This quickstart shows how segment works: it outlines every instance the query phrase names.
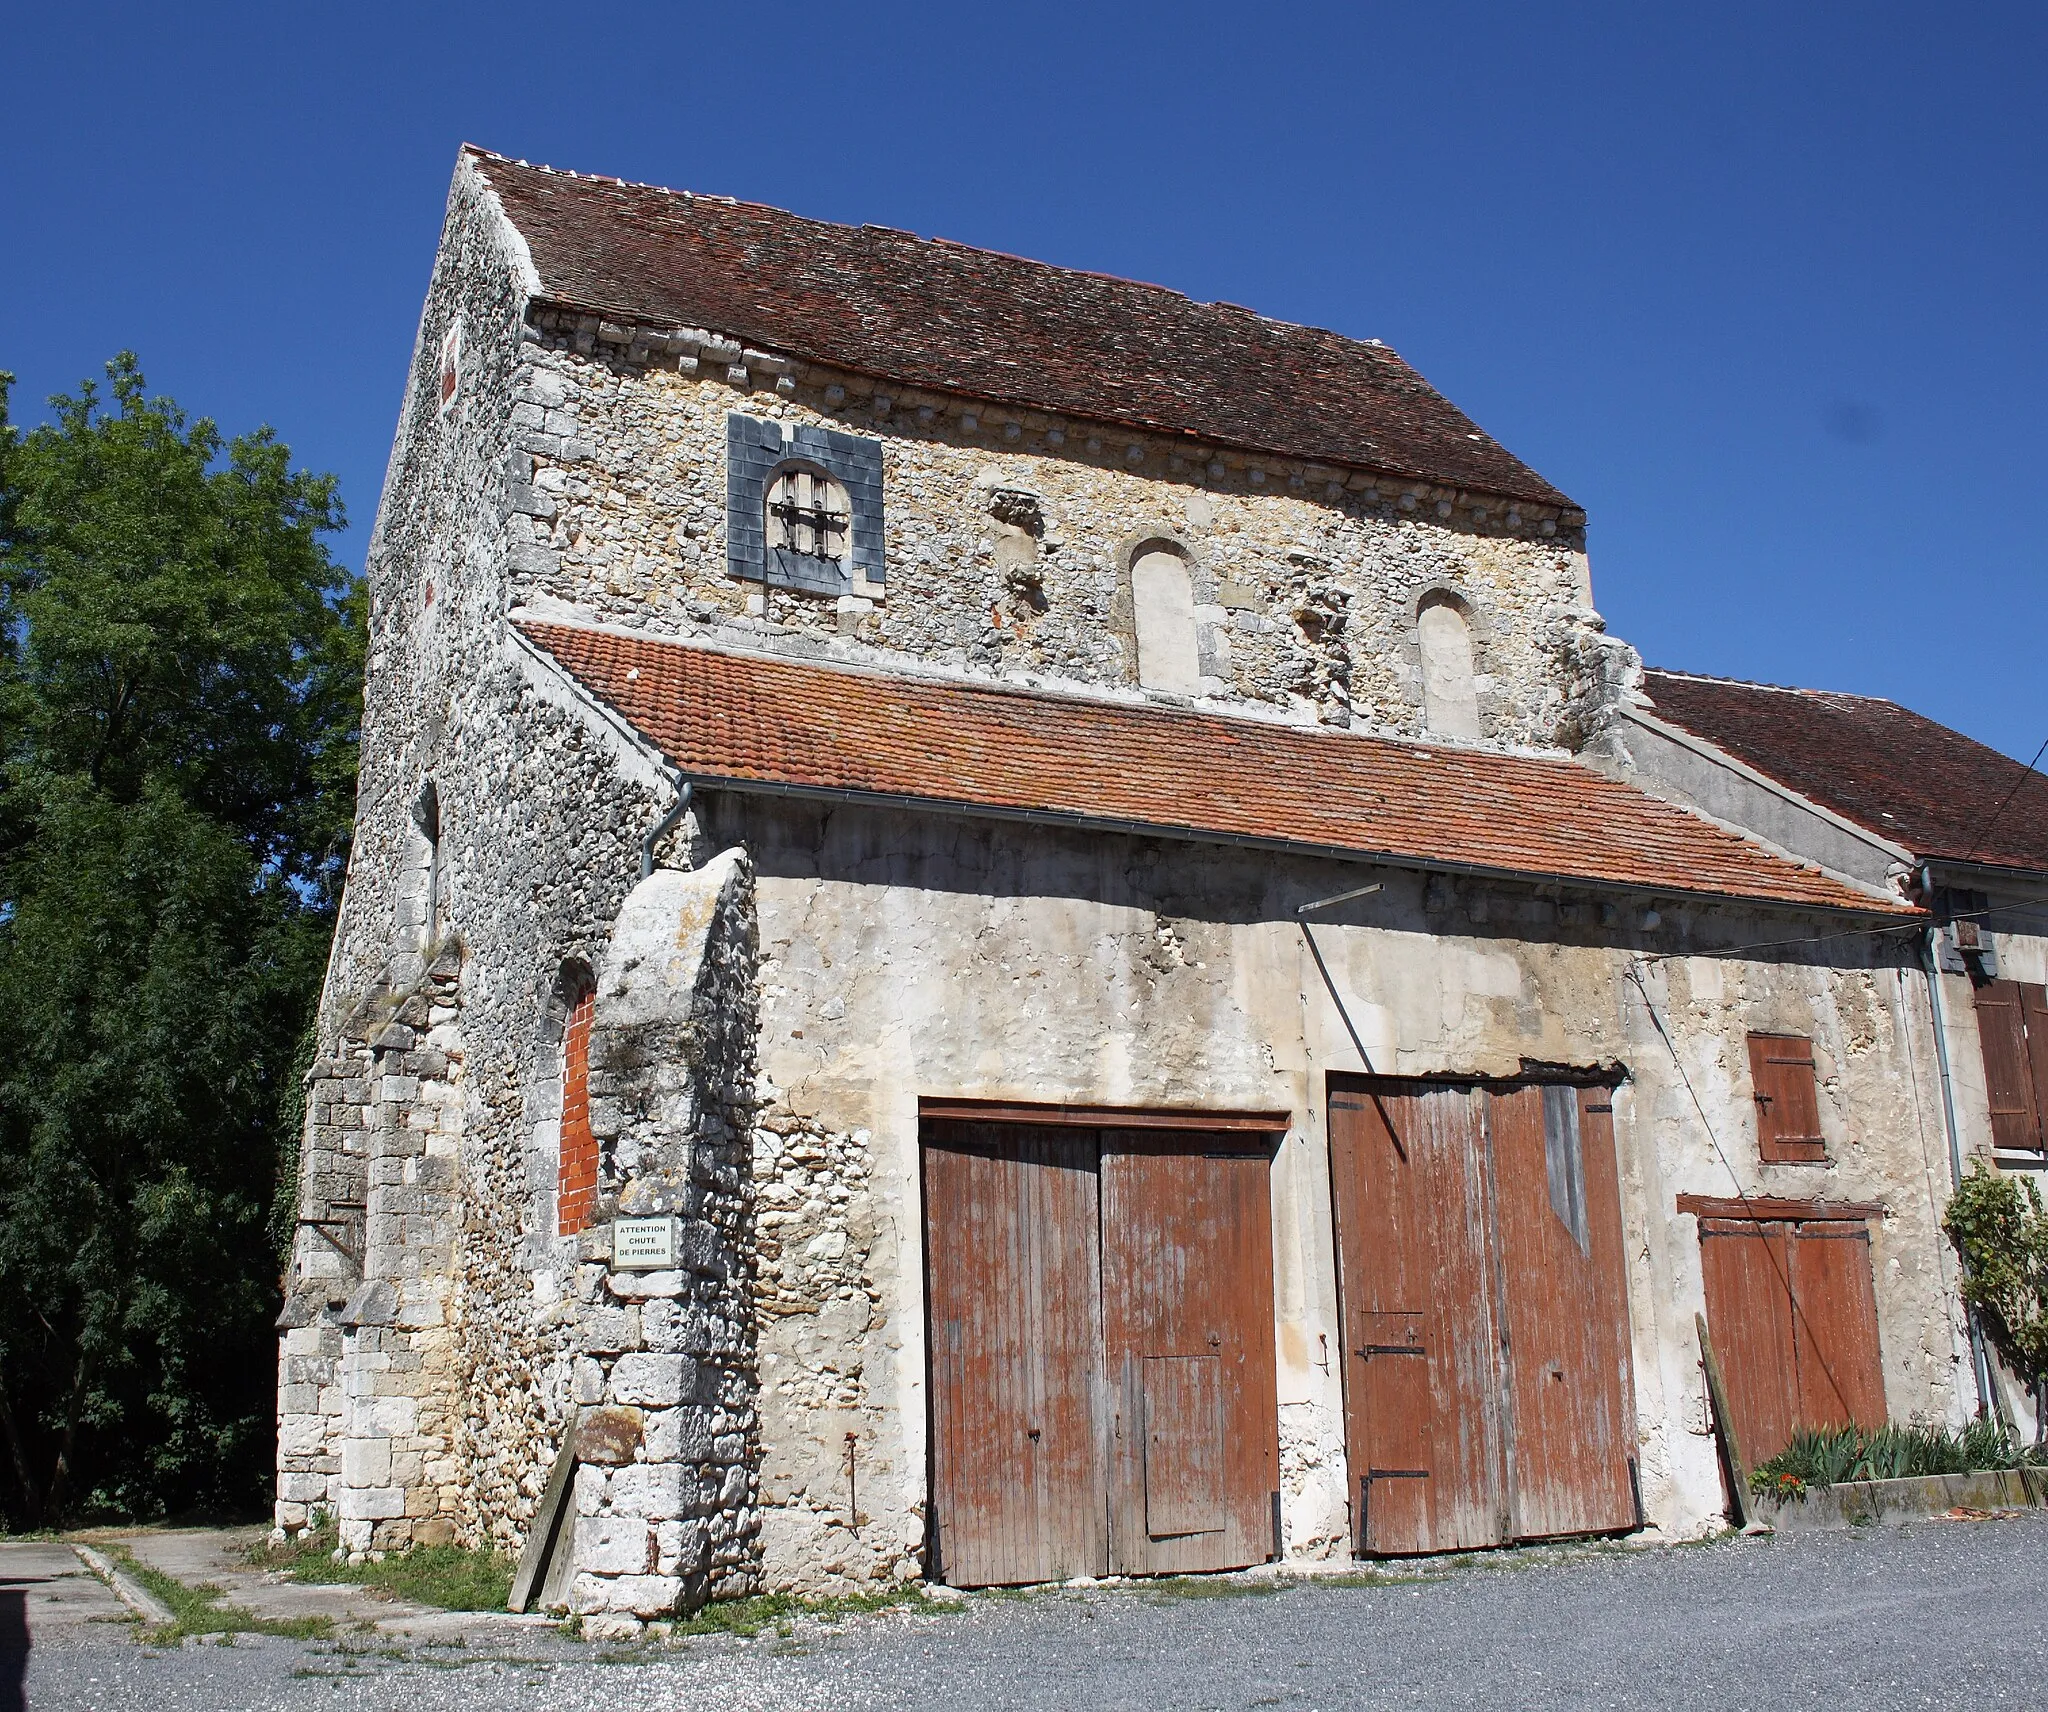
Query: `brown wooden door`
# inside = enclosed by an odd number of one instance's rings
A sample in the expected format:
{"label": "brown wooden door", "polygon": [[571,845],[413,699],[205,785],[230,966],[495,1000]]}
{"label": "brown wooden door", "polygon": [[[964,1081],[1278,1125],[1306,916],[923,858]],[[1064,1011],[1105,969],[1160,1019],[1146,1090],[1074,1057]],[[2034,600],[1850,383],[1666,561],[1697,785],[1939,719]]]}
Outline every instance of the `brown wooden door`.
{"label": "brown wooden door", "polygon": [[1708,1323],[1724,1375],[1743,1456],[1753,1465],[1778,1453],[1800,1427],[1884,1424],[1886,1413],[1867,1224],[1853,1219],[1771,1220],[1701,1218],[1700,1231]]}
{"label": "brown wooden door", "polygon": [[933,1531],[939,1574],[955,1585],[1022,1584],[1106,1573],[1109,1529],[1104,1501],[1098,1169],[1095,1132],[950,1122],[926,1126],[924,1148],[932,1437]]}
{"label": "brown wooden door", "polygon": [[1635,1447],[1632,1374],[1617,1172],[1609,1090],[1551,1085],[1492,1091],[1487,1099],[1495,1176],[1510,1377],[1514,1535],[1529,1538],[1627,1529],[1639,1521],[1630,1463]]}
{"label": "brown wooden door", "polygon": [[1101,1141],[1103,1328],[1110,1414],[1109,1507],[1112,1566],[1120,1574],[1233,1569],[1265,1560],[1274,1553],[1273,1498],[1278,1486],[1269,1153],[1232,1151],[1203,1136],[1107,1130]]}
{"label": "brown wooden door", "polygon": [[1881,1366],[1868,1226],[1860,1220],[1815,1220],[1796,1223],[1792,1248],[1794,1301],[1793,1324],[1800,1424],[1880,1426],[1887,1418]]}
{"label": "brown wooden door", "polygon": [[1700,1223],[1702,1269],[1709,1328],[1724,1378],[1742,1455],[1752,1466],[1784,1448],[1799,1422],[1789,1274],[1789,1224],[1703,1218]]}
{"label": "brown wooden door", "polygon": [[1502,1371],[1490,1239],[1492,1224],[1479,1094],[1473,1087],[1333,1078],[1329,1118],[1345,1350],[1347,1438],[1359,1549],[1374,1554],[1456,1550],[1498,1543],[1509,1535],[1501,1409]]}

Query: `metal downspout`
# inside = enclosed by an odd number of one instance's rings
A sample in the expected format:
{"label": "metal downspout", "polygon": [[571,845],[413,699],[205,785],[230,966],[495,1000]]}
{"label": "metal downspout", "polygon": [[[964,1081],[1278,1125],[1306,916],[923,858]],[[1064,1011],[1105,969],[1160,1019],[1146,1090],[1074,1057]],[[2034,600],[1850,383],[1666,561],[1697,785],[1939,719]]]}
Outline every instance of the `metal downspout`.
{"label": "metal downspout", "polygon": [[[1946,1042],[1947,1026],[1939,976],[1937,943],[1938,929],[1930,924],[1922,936],[1923,967],[1927,977],[1943,1107],[1944,1125],[1951,1167],[1952,1193],[1961,1187],[1963,1177],[1962,1157],[1955,1109],[1949,1056]],[[1982,1331],[1975,1310],[1964,1303],[1979,1401],[1979,1418],[1989,1418],[1997,1413]],[[1924,863],[1921,873],[1923,895],[1932,896],[1931,873]]]}
{"label": "metal downspout", "polygon": [[694,793],[694,784],[677,771],[669,780],[678,793],[672,806],[640,842],[639,880],[644,881],[654,872],[654,851],[657,844],[675,829],[689,809]]}

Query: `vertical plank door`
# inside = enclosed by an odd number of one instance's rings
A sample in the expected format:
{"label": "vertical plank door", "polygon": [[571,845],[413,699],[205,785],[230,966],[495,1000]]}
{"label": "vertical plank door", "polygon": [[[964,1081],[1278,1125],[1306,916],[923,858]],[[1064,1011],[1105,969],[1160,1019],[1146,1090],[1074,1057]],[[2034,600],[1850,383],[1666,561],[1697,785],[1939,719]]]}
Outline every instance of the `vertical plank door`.
{"label": "vertical plank door", "polygon": [[1110,1400],[1109,1504],[1112,1563],[1116,1573],[1146,1574],[1230,1569],[1264,1561],[1274,1553],[1273,1498],[1279,1487],[1269,1152],[1233,1147],[1229,1139],[1171,1132],[1103,1130],[1101,1144],[1103,1335]]}
{"label": "vertical plank door", "polygon": [[1709,1328],[1722,1371],[1742,1453],[1753,1467],[1784,1449],[1800,1422],[1790,1276],[1790,1225],[1784,1222],[1702,1217],[1699,1226],[1703,1280]]}
{"label": "vertical plank door", "polygon": [[1359,1550],[1375,1555],[1458,1550],[1499,1543],[1508,1536],[1500,1335],[1494,1305],[1489,1177],[1476,1088],[1332,1077],[1329,1126],[1345,1351],[1346,1432]]}
{"label": "vertical plank door", "polygon": [[936,1121],[924,1129],[928,1336],[931,1355],[932,1519],[939,1574],[953,1585],[1022,1584],[1105,1573],[1109,1564],[1102,1425],[1098,1145],[1095,1131]]}
{"label": "vertical plank door", "polygon": [[1803,1220],[1792,1226],[1791,1258],[1797,1425],[1878,1427],[1887,1420],[1868,1225],[1859,1219]]}
{"label": "vertical plank door", "polygon": [[1630,1460],[1635,1453],[1633,1388],[1618,1184],[1609,1090],[1558,1085],[1528,1085],[1488,1093],[1487,1114],[1494,1161],[1510,1380],[1514,1535],[1520,1539],[1623,1530],[1638,1524]]}

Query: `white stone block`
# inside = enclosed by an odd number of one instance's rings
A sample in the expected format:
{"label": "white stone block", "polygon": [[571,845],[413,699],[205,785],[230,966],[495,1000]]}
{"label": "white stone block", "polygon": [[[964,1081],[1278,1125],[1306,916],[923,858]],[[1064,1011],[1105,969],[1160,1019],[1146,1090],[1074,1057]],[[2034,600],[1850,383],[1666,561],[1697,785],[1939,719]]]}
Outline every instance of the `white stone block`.
{"label": "white stone block", "polygon": [[680,1403],[694,1382],[694,1363],[679,1355],[633,1353],[620,1356],[613,1367],[609,1386],[610,1400],[622,1403],[658,1406],[671,1406]]}
{"label": "white stone block", "polygon": [[607,1516],[577,1518],[575,1542],[575,1561],[579,1571],[592,1576],[636,1576],[650,1573],[657,1563],[657,1543],[652,1526],[638,1517]]}
{"label": "white stone block", "polygon": [[296,1472],[282,1475],[279,1484],[280,1500],[302,1504],[325,1503],[329,1497],[329,1477],[323,1474]]}
{"label": "white stone block", "polygon": [[374,1521],[400,1518],[406,1513],[405,1494],[397,1487],[375,1488],[357,1488],[344,1486],[339,1495],[338,1509],[341,1517],[348,1520]]}
{"label": "white stone block", "polygon": [[411,1397],[380,1396],[369,1400],[367,1408],[367,1422],[372,1431],[391,1436],[409,1436],[415,1431],[418,1411],[418,1401]]}
{"label": "white stone block", "polygon": [[642,1300],[652,1298],[673,1298],[685,1293],[687,1281],[684,1274],[678,1270],[642,1272],[617,1272],[610,1275],[607,1282],[611,1294],[623,1300]]}
{"label": "white stone block", "polygon": [[[669,1520],[681,1516],[685,1506],[685,1471],[680,1465],[647,1463],[627,1466],[614,1471],[610,1481],[610,1502],[614,1512],[657,1520]],[[695,1482],[693,1476],[688,1483],[693,1494]]]}
{"label": "white stone block", "polygon": [[382,1486],[389,1482],[391,1475],[391,1440],[387,1437],[350,1438],[342,1445],[342,1479],[344,1487],[363,1488]]}

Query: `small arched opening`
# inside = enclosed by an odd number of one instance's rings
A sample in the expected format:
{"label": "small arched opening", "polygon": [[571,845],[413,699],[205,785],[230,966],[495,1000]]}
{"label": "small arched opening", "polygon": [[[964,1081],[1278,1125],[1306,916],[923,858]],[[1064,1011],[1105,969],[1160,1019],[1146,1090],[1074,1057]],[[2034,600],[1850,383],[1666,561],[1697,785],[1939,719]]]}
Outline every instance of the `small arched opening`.
{"label": "small arched opening", "polygon": [[1471,625],[1462,601],[1445,591],[1425,596],[1418,611],[1416,625],[1423,680],[1424,722],[1429,733],[1446,737],[1476,739],[1481,736]]}

